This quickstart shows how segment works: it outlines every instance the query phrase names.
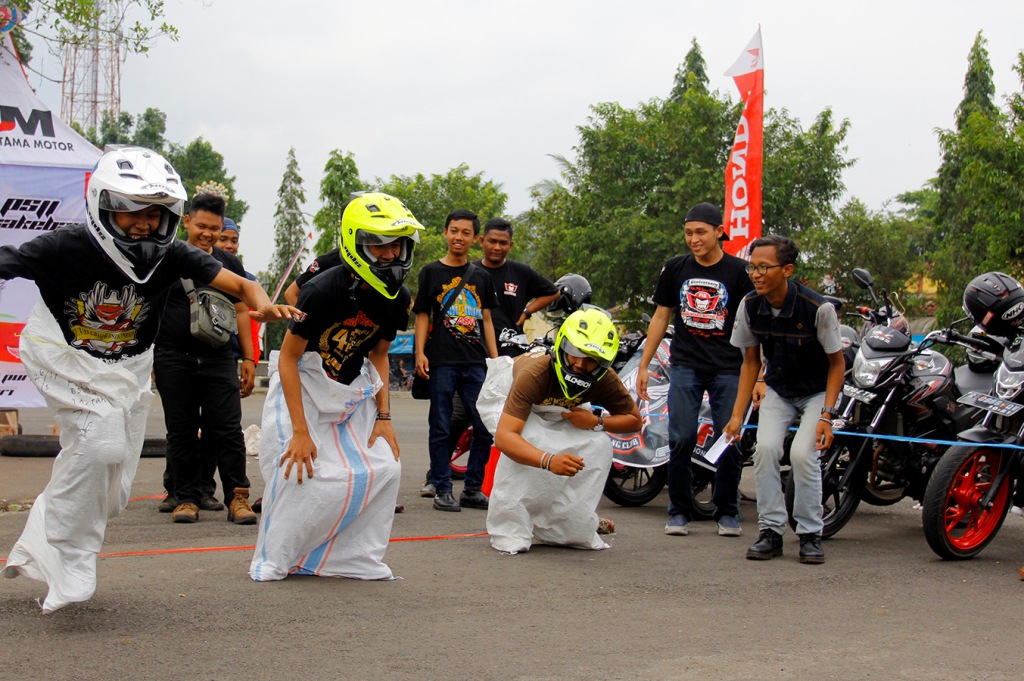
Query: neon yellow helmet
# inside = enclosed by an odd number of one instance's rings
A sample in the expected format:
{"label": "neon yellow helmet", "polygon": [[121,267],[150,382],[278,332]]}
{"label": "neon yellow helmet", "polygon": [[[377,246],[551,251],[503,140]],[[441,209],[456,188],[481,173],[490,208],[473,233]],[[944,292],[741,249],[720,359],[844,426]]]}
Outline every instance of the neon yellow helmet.
{"label": "neon yellow helmet", "polygon": [[[609,314],[601,308],[588,305],[568,316],[559,329],[554,345],[554,364],[559,385],[567,398],[574,399],[592,386],[605,374],[617,355],[619,344],[617,331]],[[570,362],[569,357],[587,357],[596,361],[596,367],[590,372],[579,372],[574,370]]]}
{"label": "neon yellow helmet", "polygon": [[[340,252],[342,259],[358,277],[389,299],[396,298],[411,268],[415,244],[419,242],[423,227],[403,203],[395,197],[379,192],[355,194],[344,208],[341,223],[341,237]],[[379,262],[367,247],[389,244],[397,240],[400,246],[398,256],[390,262]]]}

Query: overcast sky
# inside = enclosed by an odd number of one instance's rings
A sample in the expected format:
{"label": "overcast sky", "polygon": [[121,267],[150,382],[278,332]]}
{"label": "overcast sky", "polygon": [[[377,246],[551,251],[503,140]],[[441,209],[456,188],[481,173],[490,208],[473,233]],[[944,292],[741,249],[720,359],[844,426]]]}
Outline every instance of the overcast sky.
{"label": "overcast sky", "polygon": [[[668,94],[675,71],[695,37],[703,50],[712,87],[737,98],[732,80],[723,75],[761,25],[765,59],[766,107],[786,108],[806,126],[827,106],[851,122],[847,155],[857,162],[843,177],[848,193],[877,209],[900,192],[916,189],[934,175],[939,162],[935,128],[950,128],[961,95],[967,55],[978,29],[986,36],[999,99],[1021,86],[1011,68],[1024,44],[1024,2],[877,1],[845,2],[733,2],[570,0],[377,2],[230,0],[166,0],[167,20],[180,30],[180,42],[159,41],[147,56],[130,56],[122,71],[122,109],[135,115],[152,106],[168,114],[167,138],[181,144],[201,135],[223,154],[237,192],[251,207],[243,223],[241,250],[248,270],[266,269],[273,251],[272,218],[288,149],[294,145],[305,183],[308,213],[318,210],[318,184],[330,149],[352,151],[363,178],[442,173],[462,162],[504,186],[510,215],[530,208],[529,187],[559,172],[549,154],[571,155],[592,104],[613,100],[627,106]],[[31,77],[50,109],[60,111],[59,90]],[[59,64],[40,47],[34,65],[59,74]]]}

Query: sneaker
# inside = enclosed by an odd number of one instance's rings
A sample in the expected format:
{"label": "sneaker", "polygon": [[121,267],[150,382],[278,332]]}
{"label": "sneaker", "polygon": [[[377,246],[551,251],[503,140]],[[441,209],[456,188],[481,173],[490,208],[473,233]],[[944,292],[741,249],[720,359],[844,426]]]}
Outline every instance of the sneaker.
{"label": "sneaker", "polygon": [[479,490],[473,490],[471,491],[463,491],[460,496],[459,503],[461,507],[479,509],[487,510],[489,505],[488,497]]}
{"label": "sneaker", "polygon": [[175,497],[171,494],[167,494],[158,506],[158,511],[161,513],[170,513],[174,511],[178,505]]}
{"label": "sneaker", "polygon": [[799,535],[800,544],[799,559],[801,563],[812,564],[821,564],[825,562],[825,558],[821,543],[821,537],[816,534],[807,533]]}
{"label": "sneaker", "polygon": [[172,521],[176,523],[196,523],[199,517],[199,507],[195,504],[188,501],[177,506],[172,513]]}
{"label": "sneaker", "polygon": [[234,488],[233,493],[233,498],[228,508],[227,520],[236,524],[243,525],[247,525],[256,524],[258,520],[256,513],[253,511],[248,501],[249,492],[249,488]]}
{"label": "sneaker", "polygon": [[200,501],[199,506],[202,510],[209,511],[221,511],[225,509],[225,505],[211,495],[204,495]]}
{"label": "sneaker", "polygon": [[429,482],[419,489],[419,493],[421,497],[426,498],[434,498],[436,495],[436,489],[433,483]]}
{"label": "sneaker", "polygon": [[778,557],[783,555],[783,540],[782,535],[770,529],[761,529],[759,536],[758,541],[747,550],[746,554],[746,558],[752,560],[768,560],[774,557]]}
{"label": "sneaker", "polygon": [[742,535],[742,529],[736,518],[732,516],[723,516],[717,520],[718,536],[737,537]]}
{"label": "sneaker", "polygon": [[665,535],[686,536],[688,533],[688,521],[685,515],[680,514],[676,514],[669,517],[664,529]]}
{"label": "sneaker", "polygon": [[451,492],[445,492],[436,495],[433,501],[433,508],[436,510],[450,512],[461,512],[461,507],[457,501],[454,498]]}

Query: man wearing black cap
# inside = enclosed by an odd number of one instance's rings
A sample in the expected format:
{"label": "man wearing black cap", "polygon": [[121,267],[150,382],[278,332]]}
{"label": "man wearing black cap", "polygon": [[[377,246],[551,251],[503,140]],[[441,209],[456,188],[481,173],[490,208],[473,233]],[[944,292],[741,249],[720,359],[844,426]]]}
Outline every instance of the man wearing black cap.
{"label": "man wearing black cap", "polygon": [[[726,240],[721,211],[714,204],[704,202],[691,208],[684,220],[685,241],[693,253],[669,259],[663,268],[653,298],[657,309],[650,323],[636,381],[638,397],[648,400],[648,367],[672,320],[675,329],[671,342],[671,373],[668,403],[670,458],[668,466],[669,516],[664,533],[671,535],[688,535],[688,521],[693,517],[690,461],[697,439],[699,413],[705,390],[709,396],[715,432],[719,434],[729,420],[736,393],[743,356],[730,342],[733,323],[740,301],[753,288],[744,268],[746,261],[723,252],[720,241]],[[742,467],[739,452],[732,446],[718,460],[713,499],[719,536],[740,536],[742,531],[738,521],[738,489]]]}

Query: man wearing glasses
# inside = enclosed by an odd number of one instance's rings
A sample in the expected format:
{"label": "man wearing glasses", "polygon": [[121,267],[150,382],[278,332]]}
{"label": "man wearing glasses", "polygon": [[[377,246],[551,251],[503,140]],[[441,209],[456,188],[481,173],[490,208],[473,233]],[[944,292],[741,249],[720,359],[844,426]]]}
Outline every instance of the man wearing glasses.
{"label": "man wearing glasses", "polygon": [[[753,289],[744,267],[745,261],[722,251],[721,240],[726,240],[721,211],[712,203],[700,203],[689,210],[684,221],[685,239],[692,253],[670,258],[663,267],[653,298],[657,309],[650,323],[636,381],[638,397],[648,401],[648,366],[665,334],[670,320],[675,324],[671,344],[671,371],[668,403],[670,456],[668,470],[669,508],[665,534],[687,536],[693,512],[691,456],[697,440],[699,411],[706,391],[709,397],[715,432],[722,433],[736,396],[743,354],[729,342],[737,309],[743,296]],[[740,536],[742,531],[738,521],[738,490],[742,467],[740,453],[732,446],[719,458],[713,496],[719,536]]]}
{"label": "man wearing glasses", "polygon": [[[724,434],[738,438],[752,393],[761,402],[754,462],[760,530],[758,541],[747,550],[746,559],[766,560],[783,555],[782,538],[788,518],[780,481],[780,465],[786,434],[791,424],[799,418],[799,426],[790,448],[791,472],[795,485],[794,517],[800,541],[799,562],[819,565],[825,560],[821,545],[822,516],[819,456],[833,442],[832,423],[845,372],[837,315],[833,306],[817,293],[790,279],[799,251],[790,239],[770,235],[751,243],[751,260],[747,268],[755,290],[742,300],[730,342],[745,353],[735,403]],[[758,377],[764,356],[764,379]]]}

